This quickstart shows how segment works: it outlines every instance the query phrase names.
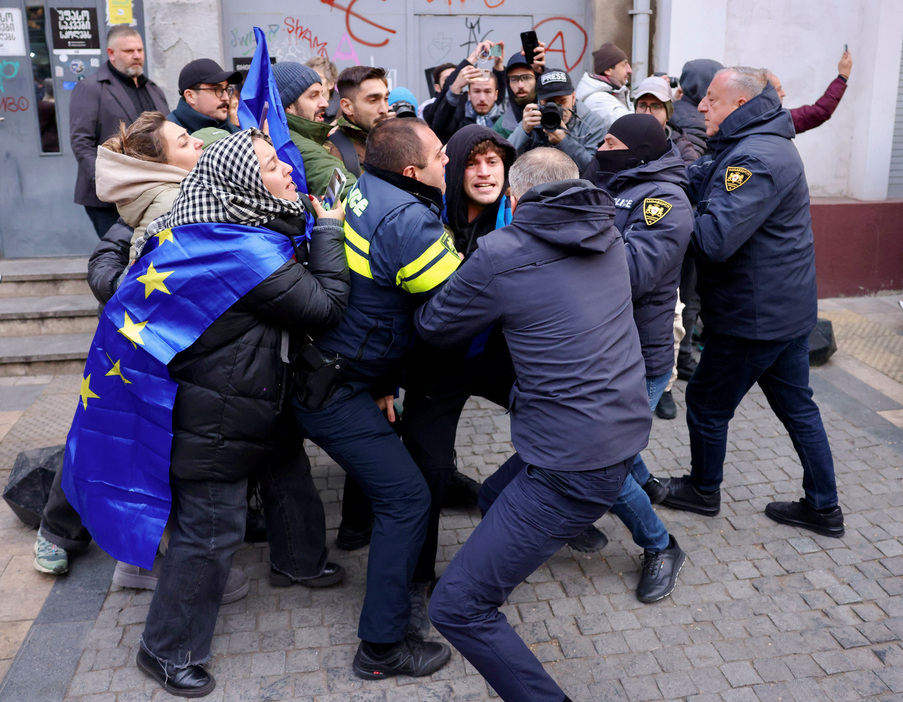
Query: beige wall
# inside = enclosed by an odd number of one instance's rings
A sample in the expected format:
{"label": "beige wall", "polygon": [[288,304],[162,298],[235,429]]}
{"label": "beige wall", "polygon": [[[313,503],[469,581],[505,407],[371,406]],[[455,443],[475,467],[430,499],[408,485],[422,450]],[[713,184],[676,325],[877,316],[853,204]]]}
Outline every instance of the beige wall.
{"label": "beige wall", "polygon": [[591,47],[593,51],[606,42],[611,41],[624,50],[631,60],[632,34],[632,15],[628,14],[633,5],[632,0],[593,0],[595,14],[593,32],[591,36]]}

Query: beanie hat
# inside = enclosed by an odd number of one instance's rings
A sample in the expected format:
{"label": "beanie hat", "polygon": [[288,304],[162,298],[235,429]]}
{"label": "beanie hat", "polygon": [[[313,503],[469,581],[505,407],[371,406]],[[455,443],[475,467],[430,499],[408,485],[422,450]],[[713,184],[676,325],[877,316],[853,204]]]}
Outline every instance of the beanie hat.
{"label": "beanie hat", "polygon": [[594,73],[598,75],[603,75],[606,70],[627,59],[627,56],[624,51],[611,42],[607,42],[593,53],[594,65]]}
{"label": "beanie hat", "polygon": [[279,62],[272,67],[272,72],[279,92],[283,107],[287,107],[294,103],[299,97],[315,83],[321,83],[320,75],[313,69],[298,62]]}
{"label": "beanie hat", "polygon": [[664,77],[658,76],[649,76],[641,82],[633,92],[633,98],[635,102],[645,95],[651,95],[661,101],[665,106],[667,117],[669,120],[673,113],[673,95],[670,84]]}
{"label": "beanie hat", "polygon": [[389,105],[391,106],[400,101],[407,103],[416,109],[418,106],[417,100],[414,94],[408,89],[404,87],[397,87],[389,92],[387,100]]}
{"label": "beanie hat", "polygon": [[627,146],[630,152],[643,162],[648,163],[662,157],[670,148],[669,142],[660,123],[652,115],[644,114],[629,114],[617,119],[612,125],[608,133],[617,138]]}

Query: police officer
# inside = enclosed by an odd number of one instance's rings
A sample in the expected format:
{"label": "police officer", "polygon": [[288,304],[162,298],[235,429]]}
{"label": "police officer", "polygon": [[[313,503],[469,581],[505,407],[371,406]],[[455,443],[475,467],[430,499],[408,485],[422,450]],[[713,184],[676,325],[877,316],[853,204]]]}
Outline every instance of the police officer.
{"label": "police officer", "polygon": [[413,313],[456,269],[460,261],[452,239],[440,221],[446,159],[442,143],[421,119],[391,119],[375,125],[369,134],[365,172],[346,198],[346,253],[353,280],[347,314],[336,328],[316,337],[315,343],[302,350],[293,414],[302,433],[323,448],[360,486],[372,503],[375,519],[370,549],[366,593],[359,624],[360,645],[353,661],[353,670],[361,678],[376,679],[394,675],[424,676],[435,672],[449,660],[451,650],[444,644],[427,642],[406,635],[410,613],[408,589],[425,534],[430,505],[429,489],[421,473],[389,424],[395,420],[393,398],[398,382],[398,362],[414,340]]}
{"label": "police officer", "polygon": [[761,70],[738,66],[717,72],[700,104],[712,152],[690,167],[691,194],[698,203],[692,240],[699,260],[698,281],[703,320],[709,333],[698,367],[686,388],[687,416],[691,448],[691,474],[670,480],[665,506],[710,516],[718,515],[728,424],[737,406],[755,382],[760,385],[773,411],[787,428],[802,464],[804,498],[796,502],[773,502],[765,508],[766,515],[778,522],[804,528],[826,536],[841,537],[844,533],[843,514],[838,502],[832,455],[820,415],[809,387],[808,335],[816,323],[817,304],[814,251],[808,189],[803,164],[791,140],[795,134],[790,114],[783,109],[777,93]]}

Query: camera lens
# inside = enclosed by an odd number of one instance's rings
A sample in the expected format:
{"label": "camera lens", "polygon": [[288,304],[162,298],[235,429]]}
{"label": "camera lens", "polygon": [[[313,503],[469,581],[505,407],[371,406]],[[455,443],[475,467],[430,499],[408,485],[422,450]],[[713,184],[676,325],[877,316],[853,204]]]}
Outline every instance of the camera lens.
{"label": "camera lens", "polygon": [[554,131],[561,127],[562,119],[562,109],[557,103],[551,102],[544,105],[540,108],[541,115],[540,124],[543,129],[549,131]]}
{"label": "camera lens", "polygon": [[417,111],[410,103],[403,101],[398,101],[392,104],[392,109],[394,110],[396,118],[409,118],[417,116]]}

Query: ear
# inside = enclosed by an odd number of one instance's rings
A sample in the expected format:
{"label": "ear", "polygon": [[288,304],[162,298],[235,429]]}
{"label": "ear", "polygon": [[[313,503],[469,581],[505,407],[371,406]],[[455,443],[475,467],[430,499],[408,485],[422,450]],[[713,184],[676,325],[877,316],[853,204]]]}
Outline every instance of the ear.
{"label": "ear", "polygon": [[509,198],[512,212],[514,212],[518,203],[518,200],[511,193],[510,189],[509,187],[508,194]]}
{"label": "ear", "polygon": [[113,48],[109,47],[106,50],[106,51],[108,58],[108,59],[112,60],[114,53],[114,52]]}
{"label": "ear", "polygon": [[185,100],[188,105],[193,108],[196,102],[196,95],[194,90],[187,89],[183,91],[182,96]]}
{"label": "ear", "polygon": [[403,175],[418,181],[417,175],[417,171],[415,167],[411,165],[404,167],[402,174]]}
{"label": "ear", "polygon": [[738,107],[741,106],[747,102],[749,100],[745,97],[740,97],[737,99],[737,103]]}
{"label": "ear", "polygon": [[354,110],[352,101],[348,98],[340,98],[340,108],[342,112],[350,117],[353,117]]}

